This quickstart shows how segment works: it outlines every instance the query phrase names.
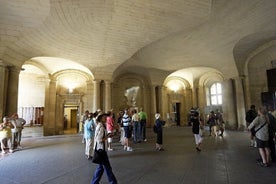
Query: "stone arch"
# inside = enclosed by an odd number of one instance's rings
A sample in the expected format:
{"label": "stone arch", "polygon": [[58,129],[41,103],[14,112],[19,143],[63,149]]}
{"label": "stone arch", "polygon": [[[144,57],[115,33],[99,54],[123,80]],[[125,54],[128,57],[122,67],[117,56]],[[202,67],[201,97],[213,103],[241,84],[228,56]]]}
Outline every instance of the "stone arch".
{"label": "stone arch", "polygon": [[224,81],[224,78],[221,73],[217,72],[208,72],[204,74],[199,78],[198,84],[199,82],[199,86],[210,87],[213,83],[217,82],[221,82]]}
{"label": "stone arch", "polygon": [[[73,132],[77,132],[80,119],[80,115],[82,111],[88,107],[92,108],[92,100],[93,88],[92,81],[93,79],[91,75],[85,72],[80,70],[70,69],[64,69],[48,75],[50,80],[46,90],[46,100],[45,109],[47,109],[47,113],[45,113],[45,122],[47,122],[44,127],[44,135],[60,134],[64,134],[64,130],[65,130],[63,122],[64,113],[66,108],[70,107],[72,112],[74,111],[74,115],[71,120],[72,122],[70,128],[77,129]],[[74,89],[71,92],[69,86],[65,86],[72,83],[76,85]]]}
{"label": "stone arch", "polygon": [[[57,91],[59,91],[61,86],[66,87],[70,90],[69,88],[80,88],[83,86],[87,87],[87,83],[92,82],[93,79],[91,75],[79,70],[71,69],[66,69],[64,70],[58,71],[51,75],[51,80],[53,80],[57,81],[58,87],[57,85],[58,89]],[[84,93],[83,90],[79,89],[79,93]]]}
{"label": "stone arch", "polygon": [[168,76],[163,83],[165,87],[166,85],[167,107],[167,114],[168,120],[171,124],[175,124],[179,126],[182,125],[187,125],[187,113],[188,109],[192,103],[192,86],[188,80],[182,77],[178,76]]}
{"label": "stone arch", "polygon": [[[112,106],[116,111],[121,110],[125,108],[136,108],[143,107],[145,111],[148,111],[150,106],[150,97],[149,99],[150,89],[149,80],[143,76],[137,74],[131,73],[126,73],[116,77],[113,81],[112,90],[113,91],[112,96]],[[132,94],[126,95],[127,91],[131,91]]]}
{"label": "stone arch", "polygon": [[46,67],[42,64],[32,60],[30,60],[26,61],[23,65],[24,67],[25,63],[27,65],[32,65],[38,68],[46,75],[48,75],[49,72]]}
{"label": "stone arch", "polygon": [[65,74],[66,73],[72,73],[80,75],[86,78],[87,81],[91,80],[92,81],[93,79],[91,75],[85,72],[79,70],[71,69],[66,69],[64,70],[63,70],[56,72],[53,74],[52,73],[53,78],[57,78],[61,75]]}
{"label": "stone arch", "polygon": [[244,69],[244,80],[245,96],[244,94],[247,109],[249,108],[251,104],[255,104],[257,106],[261,106],[262,102],[260,96],[261,92],[266,92],[268,91],[268,87],[266,70],[272,69],[273,67],[271,62],[276,59],[276,40],[272,40],[260,46],[250,53],[246,59]]}
{"label": "stone arch", "polygon": [[235,45],[233,48],[233,54],[234,60],[236,64],[237,69],[240,76],[246,75],[247,73],[246,69],[249,61],[254,57],[264,50],[265,50],[270,47],[275,46],[276,33],[275,30],[264,30],[259,32],[255,32],[251,34],[243,36]]}
{"label": "stone arch", "polygon": [[165,86],[170,87],[168,86],[171,80],[172,81],[179,81],[179,83],[182,87],[183,91],[185,89],[191,89],[191,86],[189,82],[185,79],[181,77],[175,76],[170,76],[165,79],[164,84]]}
{"label": "stone arch", "polygon": [[[260,46],[248,55],[248,56],[245,61],[244,74],[247,75],[248,75],[248,66],[251,60],[256,56],[261,53],[266,51],[267,50],[272,47],[276,47],[276,40],[271,40],[273,41],[270,41]],[[271,60],[275,59],[275,57],[274,59],[272,55],[271,58],[272,56]]]}

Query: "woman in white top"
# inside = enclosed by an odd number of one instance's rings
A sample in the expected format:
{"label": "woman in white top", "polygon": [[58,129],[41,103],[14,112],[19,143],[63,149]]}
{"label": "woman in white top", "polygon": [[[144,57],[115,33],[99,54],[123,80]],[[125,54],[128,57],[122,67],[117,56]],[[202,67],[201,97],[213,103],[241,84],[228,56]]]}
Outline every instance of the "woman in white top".
{"label": "woman in white top", "polygon": [[100,181],[104,171],[106,172],[107,177],[110,184],[117,184],[117,180],[114,174],[113,173],[112,168],[110,164],[108,156],[106,152],[106,141],[108,138],[107,134],[106,133],[106,125],[107,114],[102,114],[97,117],[97,121],[98,123],[96,127],[94,141],[94,150],[102,150],[105,152],[105,156],[102,161],[102,163],[98,164],[98,165],[94,173],[93,178],[91,184],[99,184]]}

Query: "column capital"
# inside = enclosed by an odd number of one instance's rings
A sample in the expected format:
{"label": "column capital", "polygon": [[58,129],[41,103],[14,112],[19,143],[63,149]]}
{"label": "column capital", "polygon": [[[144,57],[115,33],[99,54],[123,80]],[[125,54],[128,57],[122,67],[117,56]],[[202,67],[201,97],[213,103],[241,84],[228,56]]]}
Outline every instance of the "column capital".
{"label": "column capital", "polygon": [[163,85],[158,85],[158,89],[159,88],[163,90],[167,89],[167,87]]}
{"label": "column capital", "polygon": [[7,66],[10,72],[19,73],[24,70],[25,69],[23,69],[20,67],[12,65],[9,65]]}
{"label": "column capital", "polygon": [[107,84],[111,84],[111,81],[107,80],[104,80],[104,83]]}
{"label": "column capital", "polygon": [[93,80],[92,82],[95,84],[97,84],[101,82],[101,80]]}
{"label": "column capital", "polygon": [[56,82],[57,80],[54,75],[48,74],[49,83],[50,82]]}
{"label": "column capital", "polygon": [[86,81],[87,85],[92,84],[92,81],[90,80],[88,80]]}
{"label": "column capital", "polygon": [[0,60],[0,67],[7,67],[9,65],[7,64],[2,60]]}
{"label": "column capital", "polygon": [[245,79],[247,77],[244,75],[238,75],[240,76],[236,76],[231,79],[238,80]]}

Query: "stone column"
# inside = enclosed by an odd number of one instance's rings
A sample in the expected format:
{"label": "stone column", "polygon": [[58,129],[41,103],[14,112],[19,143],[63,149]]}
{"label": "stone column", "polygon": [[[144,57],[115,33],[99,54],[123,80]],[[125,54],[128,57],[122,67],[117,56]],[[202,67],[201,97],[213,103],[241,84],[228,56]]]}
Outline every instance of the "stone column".
{"label": "stone column", "polygon": [[[87,101],[87,105],[86,105],[90,112],[94,112],[96,111],[92,111],[93,107],[93,86],[92,81],[89,80],[85,83],[87,83],[87,91],[85,96],[86,96]],[[81,106],[80,109],[82,109]]]}
{"label": "stone column", "polygon": [[160,108],[160,113],[162,117],[162,118],[166,118],[167,117],[167,113],[169,113],[168,102],[168,100],[166,90],[167,90],[165,86],[160,86],[158,87],[160,90],[160,96],[158,97]]}
{"label": "stone column", "polygon": [[6,110],[6,115],[10,115],[16,112],[17,112],[18,98],[18,88],[19,78],[19,74],[21,70],[21,68],[13,66],[10,66],[9,69],[8,80],[7,93]]}
{"label": "stone column", "polygon": [[180,96],[179,94],[180,104],[180,126],[187,125],[187,106],[185,97],[186,93],[186,89],[182,88],[179,90]]}
{"label": "stone column", "polygon": [[225,122],[226,128],[233,129],[234,129],[238,128],[236,112],[235,107],[235,99],[232,97],[236,96],[234,95],[234,91],[233,80],[231,79],[222,82],[222,93],[223,97],[222,101],[223,117]]}
{"label": "stone column", "polygon": [[8,78],[8,70],[7,66],[4,62],[0,60],[0,80],[1,78],[0,85],[0,120],[2,123],[2,119],[6,114],[5,115],[6,108],[6,102],[7,94]]}
{"label": "stone column", "polygon": [[245,96],[245,105],[246,109],[249,109],[251,104],[251,97],[249,85],[251,84],[249,84],[249,80],[248,76],[244,76],[244,80],[243,78],[244,84],[244,88],[245,92],[244,90]]}
{"label": "stone column", "polygon": [[206,96],[205,91],[203,86],[199,86],[198,93],[198,105],[200,109],[201,115],[201,116],[204,115],[204,108],[206,105]]}
{"label": "stone column", "polygon": [[64,114],[64,106],[65,100],[63,95],[57,94],[56,93],[56,97],[55,108],[56,108],[55,113],[55,135],[60,135],[64,134],[64,124],[63,120]]}
{"label": "stone column", "polygon": [[104,81],[105,86],[104,90],[105,89],[104,95],[105,93],[104,100],[104,111],[106,112],[110,110],[111,108],[111,85],[110,81]]}
{"label": "stone column", "polygon": [[192,106],[193,108],[192,94],[192,90],[188,88],[187,90],[187,87],[184,91],[184,96],[186,103],[186,108],[187,108],[186,110],[188,113],[191,108]]}
{"label": "stone column", "polygon": [[198,90],[197,85],[194,84],[193,88],[192,89],[192,105],[193,107],[197,107],[198,105],[198,101],[197,96],[198,98],[197,92],[197,88]]}
{"label": "stone column", "polygon": [[190,111],[191,107],[193,107],[193,101],[192,99],[193,93],[192,89],[188,88],[187,88],[185,89],[184,90],[183,95],[184,95],[185,111],[185,116],[184,123],[182,124],[187,125],[188,125],[188,115]]}
{"label": "stone column", "polygon": [[46,86],[45,97],[45,101],[44,120],[44,134],[45,136],[56,135],[56,97],[56,80],[54,79],[50,79],[49,83]]}
{"label": "stone column", "polygon": [[99,107],[100,109],[100,80],[95,80],[93,81],[94,89],[93,103],[93,107],[92,112],[95,112]]}
{"label": "stone column", "polygon": [[[153,122],[155,122],[155,113],[157,112],[156,105],[156,87],[154,84],[151,88],[151,99],[150,101],[151,105],[150,103],[151,115],[151,124],[152,126]],[[165,118],[166,118],[167,117],[162,117]],[[165,120],[167,119],[163,119]]]}
{"label": "stone column", "polygon": [[245,117],[245,106],[244,93],[243,88],[244,90],[242,83],[242,79],[241,77],[237,77],[233,80],[235,80],[235,89],[236,103],[236,107],[237,121],[238,125],[237,125],[238,130],[244,130],[246,126]]}
{"label": "stone column", "polygon": [[[149,111],[148,100],[147,102],[148,98],[147,100],[147,94],[146,94],[147,92],[144,85],[142,85],[140,86],[141,94],[142,94],[140,99],[141,105],[141,106],[143,109],[147,114],[149,116],[150,116]],[[146,117],[148,118],[150,117]]]}

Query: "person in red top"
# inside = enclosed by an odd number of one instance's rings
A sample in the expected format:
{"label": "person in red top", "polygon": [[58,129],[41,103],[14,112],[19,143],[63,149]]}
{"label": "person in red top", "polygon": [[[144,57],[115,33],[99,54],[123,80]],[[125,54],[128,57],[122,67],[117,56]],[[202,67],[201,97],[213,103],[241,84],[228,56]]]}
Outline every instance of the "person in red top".
{"label": "person in red top", "polygon": [[111,145],[112,143],[112,137],[114,129],[114,122],[113,115],[111,111],[110,111],[106,114],[108,114],[107,119],[106,126],[107,134],[109,135],[108,138],[108,151],[112,151],[113,149]]}

